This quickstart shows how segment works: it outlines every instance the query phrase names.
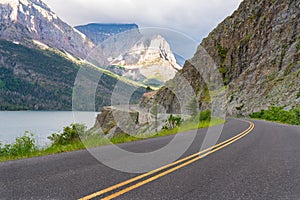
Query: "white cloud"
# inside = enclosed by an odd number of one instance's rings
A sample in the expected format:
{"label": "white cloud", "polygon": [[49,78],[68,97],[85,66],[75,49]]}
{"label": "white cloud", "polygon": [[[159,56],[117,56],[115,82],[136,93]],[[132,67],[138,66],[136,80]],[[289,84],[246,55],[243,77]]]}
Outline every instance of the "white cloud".
{"label": "white cloud", "polygon": [[90,0],[64,0],[63,2],[60,0],[44,0],[50,7],[55,12],[65,21],[73,25],[85,24],[93,22],[112,23],[136,23],[142,27],[155,27],[170,28],[185,33],[200,42],[200,40],[210,32],[217,24],[234,11],[242,0],[232,0],[228,1],[222,0],[168,0]]}

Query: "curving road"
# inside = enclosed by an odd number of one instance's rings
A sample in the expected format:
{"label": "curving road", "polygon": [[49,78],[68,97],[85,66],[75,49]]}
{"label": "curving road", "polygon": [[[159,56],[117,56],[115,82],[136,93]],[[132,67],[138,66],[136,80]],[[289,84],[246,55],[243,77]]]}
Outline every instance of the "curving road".
{"label": "curving road", "polygon": [[[111,191],[106,194],[95,195],[96,199],[107,197],[126,191],[115,199],[223,199],[300,199],[300,127],[253,120],[255,127],[249,127],[249,123],[233,119],[228,119],[218,143],[222,144],[208,151],[177,163],[143,178]],[[0,199],[79,199],[95,193],[120,183],[142,175],[138,174],[125,173],[114,170],[100,163],[85,150],[73,152],[9,162],[0,163]],[[136,152],[149,152],[159,149],[170,142],[173,136],[169,136],[119,145],[124,149]],[[183,159],[198,152],[203,141],[207,129],[201,129],[191,146],[181,158]],[[184,141],[187,134],[180,135]]]}

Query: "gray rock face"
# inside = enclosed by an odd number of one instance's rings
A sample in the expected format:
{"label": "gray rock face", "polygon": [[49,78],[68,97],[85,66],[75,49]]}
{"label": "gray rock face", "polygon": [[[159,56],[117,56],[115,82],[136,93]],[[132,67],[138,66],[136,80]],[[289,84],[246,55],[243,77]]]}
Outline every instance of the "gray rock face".
{"label": "gray rock face", "polygon": [[[131,110],[126,110],[110,106],[108,107],[103,107],[101,111],[101,114],[98,115],[97,118],[96,124],[94,128],[95,130],[99,130],[100,127],[103,133],[104,134],[109,136],[107,137],[114,137],[126,132],[127,133],[134,133],[137,126],[139,122],[139,114],[137,111]],[[131,130],[134,131],[134,132],[130,132],[127,130]],[[128,116],[128,118],[127,118],[123,116]],[[125,120],[119,120],[123,118]]]}
{"label": "gray rock face", "polygon": [[0,37],[9,40],[19,42],[23,44],[27,42],[28,39],[33,39],[55,48],[67,51],[80,58],[85,58],[89,52],[90,52],[94,45],[86,36],[64,22],[51,11],[49,7],[39,0],[0,0]]}
{"label": "gray rock face", "polygon": [[[300,2],[292,0],[278,0],[274,1],[260,0],[244,0],[236,12],[231,16],[227,18],[202,41],[201,45],[208,53],[216,64],[226,86],[227,90],[226,106],[227,112],[231,115],[246,115],[258,110],[265,109],[272,105],[277,106],[294,106],[299,104],[300,70]],[[177,75],[177,77],[185,77],[196,92],[200,90],[202,95],[198,95],[199,104],[203,106],[208,98],[205,92],[206,86],[210,87],[204,79],[198,74],[194,73],[195,64],[201,59],[201,52],[197,51],[192,61],[187,62],[182,70]],[[157,101],[166,106],[169,112],[178,112],[179,108],[178,102],[172,93],[169,88],[162,88],[157,95]],[[179,78],[175,78],[172,82],[173,88],[179,88],[182,82]],[[214,71],[210,65],[201,67],[209,71]]]}

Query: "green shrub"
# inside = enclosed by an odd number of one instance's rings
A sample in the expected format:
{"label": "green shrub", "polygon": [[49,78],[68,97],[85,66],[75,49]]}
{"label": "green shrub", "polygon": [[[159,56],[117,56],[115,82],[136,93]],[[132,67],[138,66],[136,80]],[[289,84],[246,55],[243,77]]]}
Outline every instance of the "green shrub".
{"label": "green shrub", "polygon": [[206,110],[206,111],[201,112],[199,116],[199,120],[202,121],[210,121],[211,119],[211,111],[210,110]]}
{"label": "green shrub", "polygon": [[250,115],[251,118],[260,119],[285,123],[295,125],[300,125],[300,106],[296,107],[293,109],[289,111],[284,110],[282,107],[274,107],[274,106],[267,110],[263,110],[259,112],[256,112]]}
{"label": "green shrub", "polygon": [[229,50],[221,46],[221,44],[218,44],[217,47],[218,53],[221,59],[221,61],[222,65],[225,61],[227,56],[228,51]]}
{"label": "green shrub", "polygon": [[228,69],[224,67],[221,67],[218,69],[219,73],[224,74],[226,74],[228,70]]}
{"label": "green shrub", "polygon": [[14,143],[12,144],[6,144],[3,146],[0,142],[0,157],[23,157],[28,156],[38,150],[37,149],[35,142],[34,135],[32,134],[28,134],[28,132],[24,132],[26,133],[22,136],[21,137],[17,137]]}
{"label": "green shrub", "polygon": [[248,43],[251,39],[253,35],[254,34],[251,33],[247,34],[247,36],[243,38],[240,42],[241,43]]}
{"label": "green shrub", "polygon": [[80,124],[71,124],[71,125],[64,128],[63,133],[60,134],[54,133],[50,136],[47,138],[52,141],[52,146],[55,145],[65,145],[80,141],[80,136],[83,136],[86,130],[86,128],[84,125]]}
{"label": "green shrub", "polygon": [[164,130],[168,130],[173,129],[180,126],[184,120],[179,116],[176,116],[170,115],[169,119],[166,122],[165,126],[163,128]]}

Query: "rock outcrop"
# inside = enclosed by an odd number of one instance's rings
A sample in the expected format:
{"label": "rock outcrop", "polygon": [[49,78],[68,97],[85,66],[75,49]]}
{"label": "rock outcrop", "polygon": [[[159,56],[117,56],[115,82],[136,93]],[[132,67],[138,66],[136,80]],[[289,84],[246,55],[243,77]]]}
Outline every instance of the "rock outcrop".
{"label": "rock outcrop", "polygon": [[[115,107],[110,106],[108,107],[103,107],[100,114],[97,116],[96,125],[96,129],[101,127],[102,133],[109,136],[107,137],[115,137],[125,132],[121,129],[130,130],[134,131],[133,133],[135,133],[135,128],[136,128],[138,123],[139,123],[139,114],[137,111],[131,110],[119,109]],[[129,119],[125,117],[124,118],[121,116],[126,116],[128,115],[130,119]],[[123,120],[117,120],[116,117],[117,119],[120,115],[119,119],[123,118]],[[131,121],[134,123],[129,123],[129,121]]]}
{"label": "rock outcrop", "polygon": [[93,134],[102,134],[109,138],[117,137],[123,134],[132,135],[146,135],[155,133],[155,130],[159,128],[161,130],[166,116],[160,116],[159,124],[150,113],[146,112],[137,108],[129,108],[126,106],[108,106],[102,108],[101,113],[97,117],[96,123],[94,127],[89,131]]}
{"label": "rock outcrop", "polygon": [[[147,109],[143,109],[137,106],[125,106],[109,106],[103,107],[100,114],[98,114],[96,122],[93,128],[89,132],[90,134],[95,135],[101,135],[105,136],[109,138],[117,137],[123,135],[130,135],[145,138],[156,134],[164,128],[167,127],[174,126],[174,124],[169,124],[174,122],[169,122],[170,114],[159,113],[159,106],[155,109],[152,107]],[[173,114],[173,117],[178,117],[183,120],[186,120],[191,117],[188,115],[182,115],[178,116]],[[153,93],[145,93],[144,99],[152,98],[150,97],[153,96]]]}

